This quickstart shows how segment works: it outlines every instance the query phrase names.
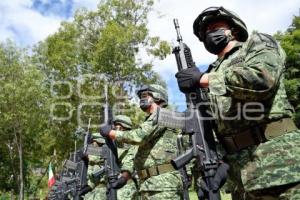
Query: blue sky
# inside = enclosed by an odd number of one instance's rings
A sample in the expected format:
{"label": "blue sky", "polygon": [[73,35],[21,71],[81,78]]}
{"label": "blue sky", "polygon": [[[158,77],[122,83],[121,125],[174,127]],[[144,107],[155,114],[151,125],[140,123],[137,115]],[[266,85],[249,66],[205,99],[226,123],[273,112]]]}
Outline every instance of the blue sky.
{"label": "blue sky", "polygon": [[[197,66],[201,66],[202,71],[210,63],[216,58],[205,51],[203,46],[192,33],[192,25],[193,21],[202,10],[210,6],[223,6],[228,9],[234,10],[244,21],[247,25],[249,33],[255,30],[266,33],[273,34],[279,30],[284,31],[290,25],[294,15],[299,15],[300,0],[289,0],[285,1],[279,0],[253,0],[249,1],[235,0],[175,0],[160,0],[155,6],[155,10],[149,17],[149,24],[150,34],[160,36],[162,40],[167,40],[176,46],[176,34],[172,20],[178,18],[181,29],[181,33],[185,42],[190,46]],[[0,2],[0,41],[10,38],[22,46],[31,46],[44,39],[49,35],[58,30],[61,21],[66,20],[71,20],[76,9],[84,7],[90,10],[96,10],[98,0],[4,0]],[[166,80],[171,103],[180,104],[184,104],[184,96],[179,92],[176,81],[174,76],[177,70],[174,55],[170,55],[164,61],[154,61],[154,70],[158,72]],[[147,60],[147,55],[140,55],[143,59]]]}
{"label": "blue sky", "polygon": [[45,0],[33,0],[32,5],[30,8],[40,13],[45,16],[56,15],[60,16],[64,18],[68,18],[72,17],[73,13],[73,9],[74,1],[72,0],[65,1],[59,0],[43,1]]}

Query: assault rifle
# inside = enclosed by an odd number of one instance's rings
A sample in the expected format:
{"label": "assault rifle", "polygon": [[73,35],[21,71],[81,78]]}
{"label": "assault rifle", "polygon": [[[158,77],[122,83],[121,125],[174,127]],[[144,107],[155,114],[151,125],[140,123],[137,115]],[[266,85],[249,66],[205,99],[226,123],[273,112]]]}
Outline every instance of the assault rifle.
{"label": "assault rifle", "polygon": [[[82,160],[81,158],[82,154],[82,150],[78,150],[78,151],[73,153],[70,157],[70,159],[65,161],[64,163],[62,172],[60,174],[58,179],[52,187],[50,193],[49,191],[48,199],[54,200],[64,200],[72,198],[73,199],[78,200],[82,199],[82,195],[89,191],[86,180],[86,172],[87,166],[86,161]],[[74,157],[76,157],[76,160],[73,160]]]}
{"label": "assault rifle", "polygon": [[[84,135],[84,146],[82,149],[76,150],[71,154],[69,159],[64,161],[63,168],[56,182],[52,187],[49,193],[48,198],[52,200],[65,200],[71,198],[75,200],[79,200],[83,199],[82,196],[91,190],[87,183],[87,170],[88,166],[87,151],[91,138],[89,131],[87,131],[83,133]],[[84,131],[76,129],[78,130],[74,133],[78,135]]]}
{"label": "assault rifle", "polygon": [[[112,140],[108,138],[105,138],[106,147],[105,156],[107,156],[105,159],[105,166],[107,178],[107,190],[106,194],[108,200],[116,200],[117,198],[117,190],[112,187],[112,184],[117,180],[120,173],[121,172],[119,166],[118,155],[116,143]],[[105,123],[112,126],[113,122],[112,110],[109,106],[108,97],[108,89],[106,84],[105,91],[105,99],[106,103],[105,108]]]}
{"label": "assault rifle", "polygon": [[[48,196],[49,200],[66,200],[71,198],[75,200],[81,200],[83,195],[92,190],[87,184],[87,174],[88,160],[87,156],[90,155],[98,156],[104,159],[105,163],[100,169],[92,174],[95,179],[99,179],[105,174],[107,178],[107,200],[117,200],[117,193],[116,189],[113,189],[111,185],[118,179],[118,175],[120,174],[120,170],[118,160],[117,148],[115,142],[109,139],[105,139],[105,143],[100,147],[94,146],[92,143],[93,138],[89,131],[85,132],[81,130],[82,131],[76,131],[77,136],[78,135],[83,133],[84,137],[84,145],[82,149],[78,150],[71,154],[70,158],[64,162],[63,169],[58,179],[51,189]],[[106,100],[105,113],[104,119],[106,123],[112,125],[112,113],[109,107],[107,97],[107,86],[105,89]]]}
{"label": "assault rifle", "polygon": [[98,171],[93,172],[92,177],[96,179],[100,180],[103,175],[106,175],[108,179],[107,192],[107,200],[116,200],[116,192],[110,185],[119,174],[119,167],[117,161],[112,154],[111,148],[106,144],[104,144],[100,147],[95,146],[90,142],[93,138],[89,133],[85,133],[85,143],[84,147],[76,151],[71,154],[69,159],[64,161],[63,168],[56,182],[52,187],[49,193],[48,198],[51,200],[66,200],[68,199],[81,200],[83,195],[92,190],[87,184],[87,155],[91,155],[98,156],[104,159],[105,162],[103,166],[102,165]]}
{"label": "assault rifle", "polygon": [[[196,88],[191,92],[185,93],[187,106],[187,110],[182,113],[169,111],[161,108],[158,116],[157,123],[169,128],[179,128],[183,130],[183,132],[190,135],[193,146],[184,153],[171,161],[172,164],[175,169],[181,169],[194,158],[198,167],[201,171],[203,180],[207,186],[208,191],[205,191],[204,198],[210,200],[220,200],[220,195],[219,191],[215,191],[212,189],[213,179],[219,164],[219,161],[216,148],[215,139],[212,131],[211,120],[210,122],[211,117],[208,113],[208,107],[206,94],[204,90],[200,88]],[[178,72],[187,68],[196,67],[192,57],[190,49],[186,44],[182,42],[182,38],[180,34],[179,25],[177,19],[174,19],[174,23],[177,34],[177,40],[180,46],[176,46],[173,50],[176,59],[178,70]],[[200,184],[200,179],[196,182]],[[201,193],[198,190],[198,195]]]}

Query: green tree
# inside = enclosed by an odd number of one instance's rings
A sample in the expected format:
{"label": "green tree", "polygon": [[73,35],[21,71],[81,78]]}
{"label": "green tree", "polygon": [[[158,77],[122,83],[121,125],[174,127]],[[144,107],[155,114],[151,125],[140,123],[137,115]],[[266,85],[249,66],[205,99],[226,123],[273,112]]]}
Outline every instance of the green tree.
{"label": "green tree", "polygon": [[[99,79],[96,75],[101,74],[105,76],[109,85],[110,94],[109,99],[111,105],[122,102],[126,103],[129,99],[117,98],[121,95],[111,95],[113,90],[117,88],[118,94],[123,94],[123,97],[129,97],[137,86],[146,83],[158,82],[165,84],[156,72],[152,71],[152,63],[154,59],[164,59],[170,52],[170,47],[168,43],[155,36],[150,36],[147,26],[147,18],[149,13],[153,8],[154,1],[150,0],[101,0],[96,11],[89,11],[85,9],[81,9],[76,12],[72,22],[63,22],[57,32],[35,47],[34,54],[34,61],[46,76],[48,88],[52,88],[53,104],[62,102],[72,106],[56,106],[54,112],[55,116],[68,116],[72,112],[72,117],[64,121],[52,120],[56,126],[57,138],[61,138],[56,142],[55,147],[62,159],[63,154],[73,149],[73,137],[70,136],[78,125],[78,112],[80,107],[83,120],[87,123],[88,118],[92,118],[92,123],[97,124],[101,121],[102,111],[99,105],[103,105],[105,99],[101,98],[83,98],[82,96],[103,96],[103,80]],[[147,62],[140,59],[142,54],[146,54],[149,58]],[[70,94],[67,99],[57,98],[57,96],[64,96]],[[57,84],[60,81],[65,81],[65,84]],[[86,104],[100,104],[96,105],[86,106]],[[131,112],[126,113],[131,113],[132,117],[137,117]]]}
{"label": "green tree", "polygon": [[20,49],[15,46],[13,42],[9,41],[0,44],[0,92],[0,128],[1,146],[0,150],[1,156],[0,169],[7,173],[1,173],[1,180],[0,187],[5,190],[12,191],[16,194],[19,193],[19,199],[24,199],[24,191],[30,189],[30,184],[28,184],[28,174],[37,166],[42,166],[43,160],[43,151],[41,138],[45,133],[45,127],[47,127],[48,120],[45,109],[47,106],[47,96],[45,90],[42,85],[43,75],[32,65],[29,57],[24,49]]}
{"label": "green tree", "polygon": [[291,25],[284,33],[278,32],[275,36],[277,40],[279,40],[281,45],[285,51],[287,55],[286,64],[286,72],[285,76],[286,76],[285,84],[289,100],[294,107],[296,111],[294,117],[296,123],[299,128],[300,126],[300,16],[295,16]]}
{"label": "green tree", "polygon": [[[90,11],[83,9],[76,11],[73,22],[62,22],[59,30],[35,46],[32,53],[28,53],[26,49],[20,49],[11,41],[0,44],[0,135],[1,139],[0,144],[0,176],[0,192],[11,193],[21,199],[25,197],[36,197],[37,190],[43,191],[39,198],[43,198],[47,190],[46,181],[45,174],[49,161],[53,158],[52,154],[57,151],[57,157],[53,160],[57,171],[61,162],[73,149],[74,140],[73,133],[78,125],[78,111],[81,111],[81,120],[86,123],[90,117],[93,124],[98,124],[103,120],[104,87],[108,82],[109,88],[109,103],[115,107],[115,114],[128,114],[136,125],[144,115],[134,103],[130,103],[134,93],[135,88],[141,85],[155,82],[166,85],[164,81],[152,69],[152,62],[156,59],[164,59],[170,52],[170,45],[156,36],[150,36],[147,24],[147,18],[153,7],[154,1],[150,0],[101,0],[96,11]],[[141,59],[141,55],[148,55],[147,61]],[[101,78],[104,74],[106,82]],[[98,131],[96,127],[93,131]]]}

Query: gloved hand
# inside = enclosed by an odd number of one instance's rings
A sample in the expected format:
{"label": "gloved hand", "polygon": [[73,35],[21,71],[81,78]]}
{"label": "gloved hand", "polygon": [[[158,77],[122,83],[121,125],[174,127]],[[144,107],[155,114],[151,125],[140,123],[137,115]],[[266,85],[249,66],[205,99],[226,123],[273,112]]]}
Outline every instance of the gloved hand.
{"label": "gloved hand", "polygon": [[112,183],[112,188],[117,189],[119,189],[123,187],[127,184],[127,178],[123,176],[120,176],[116,181]]}
{"label": "gloved hand", "polygon": [[100,126],[100,133],[103,137],[108,138],[109,138],[109,134],[111,130],[112,130],[110,125],[104,125]]}
{"label": "gloved hand", "polygon": [[87,194],[88,192],[92,191],[92,188],[89,186],[88,185],[84,186],[80,191],[79,194],[80,196],[83,195]]}
{"label": "gloved hand", "polygon": [[[229,165],[225,163],[221,163],[219,166],[213,179],[212,187],[211,189],[215,192],[221,188],[225,183],[228,176]],[[199,188],[198,193],[199,200],[200,199],[204,199],[205,195],[206,197],[209,190],[209,189],[206,183],[202,178],[197,184]]]}
{"label": "gloved hand", "polygon": [[196,67],[192,67],[180,71],[176,73],[175,78],[176,76],[177,80],[180,91],[185,93],[190,92],[194,89],[200,87],[199,83],[200,79],[204,73],[200,72],[200,70]]}
{"label": "gloved hand", "polygon": [[213,191],[214,189],[215,191],[221,188],[225,183],[228,176],[228,172],[230,167],[229,166],[228,164],[224,163],[222,163],[218,168],[214,177],[213,187]]}

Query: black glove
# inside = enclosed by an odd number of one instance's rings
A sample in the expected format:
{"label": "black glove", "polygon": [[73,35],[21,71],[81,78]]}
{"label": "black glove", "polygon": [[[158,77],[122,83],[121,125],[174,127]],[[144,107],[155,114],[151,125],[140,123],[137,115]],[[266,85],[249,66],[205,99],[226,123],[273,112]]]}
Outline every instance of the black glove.
{"label": "black glove", "polygon": [[180,71],[176,73],[175,77],[177,78],[178,85],[181,92],[187,93],[192,91],[193,89],[198,88],[200,87],[199,83],[200,79],[204,73],[200,72],[200,70],[196,67],[192,67]]}
{"label": "black glove", "polygon": [[116,189],[120,189],[121,188],[127,184],[127,180],[124,176],[120,176],[120,178],[119,178],[114,182],[112,184],[112,188]]}
{"label": "black glove", "polygon": [[[225,183],[228,175],[229,165],[225,163],[220,164],[213,179],[212,187],[211,189],[215,192],[221,188]],[[198,194],[199,199],[204,199],[205,196],[207,196],[209,189],[206,183],[202,178],[197,184],[199,188],[198,193]]]}
{"label": "black glove", "polygon": [[79,194],[80,196],[83,195],[87,194],[88,192],[92,191],[92,188],[89,186],[88,185],[84,186],[80,191]]}
{"label": "black glove", "polygon": [[100,126],[100,133],[103,137],[108,138],[109,138],[109,132],[112,130],[110,125],[102,125],[104,126]]}
{"label": "black glove", "polygon": [[213,186],[212,186],[215,191],[221,188],[225,183],[228,176],[228,172],[230,167],[229,166],[228,164],[224,163],[222,163],[218,168],[214,177],[214,179]]}

